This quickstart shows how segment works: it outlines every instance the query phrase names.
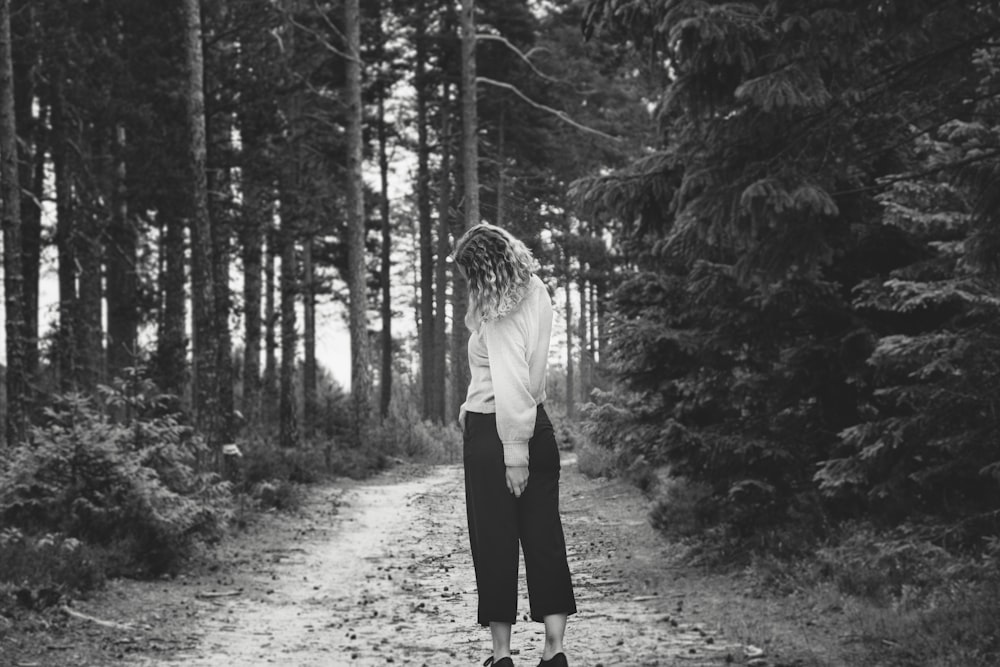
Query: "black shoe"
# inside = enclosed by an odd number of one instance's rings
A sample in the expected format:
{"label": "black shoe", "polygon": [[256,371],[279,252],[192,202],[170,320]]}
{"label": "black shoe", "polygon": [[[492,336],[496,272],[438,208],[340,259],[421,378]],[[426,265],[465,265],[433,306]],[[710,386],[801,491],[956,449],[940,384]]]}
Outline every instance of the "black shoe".
{"label": "black shoe", "polygon": [[555,655],[549,660],[541,660],[538,667],[568,667],[568,662],[564,653],[560,652]]}
{"label": "black shoe", "polygon": [[494,658],[491,656],[483,663],[484,667],[515,667],[511,657],[506,657],[502,658],[498,661],[494,662]]}

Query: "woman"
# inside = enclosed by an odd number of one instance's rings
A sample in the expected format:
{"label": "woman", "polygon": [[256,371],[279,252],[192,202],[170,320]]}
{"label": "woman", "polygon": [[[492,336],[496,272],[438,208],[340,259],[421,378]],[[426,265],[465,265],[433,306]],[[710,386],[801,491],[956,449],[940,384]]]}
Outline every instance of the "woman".
{"label": "woman", "polygon": [[532,621],[544,622],[546,638],[540,666],[567,667],[562,645],[568,615],[576,612],[558,504],[559,454],[552,426],[544,409],[546,369],[552,322],[552,305],[547,289],[534,273],[539,266],[525,245],[502,228],[481,223],[467,231],[457,242],[452,258],[468,284],[469,305],[465,323],[471,332],[468,347],[470,385],[459,415],[464,435],[464,458],[468,523],[479,599],[478,622],[490,628],[494,654],[483,664],[495,667],[513,667],[510,651],[511,627],[516,618],[519,541],[523,549]]}

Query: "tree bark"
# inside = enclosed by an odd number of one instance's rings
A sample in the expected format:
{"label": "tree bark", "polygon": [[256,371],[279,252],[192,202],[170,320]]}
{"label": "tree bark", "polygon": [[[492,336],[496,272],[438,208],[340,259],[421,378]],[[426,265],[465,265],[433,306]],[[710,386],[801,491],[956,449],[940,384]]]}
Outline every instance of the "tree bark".
{"label": "tree bark", "polygon": [[235,407],[231,328],[232,298],[230,279],[233,248],[232,212],[235,208],[232,169],[235,165],[233,136],[235,117],[230,108],[237,106],[237,94],[232,88],[224,85],[225,77],[237,70],[236,45],[221,29],[230,9],[228,0],[216,0],[205,5],[204,22],[205,44],[210,45],[205,53],[207,88],[216,91],[205,110],[206,124],[206,177],[211,237],[211,278],[213,294],[215,392],[218,403],[215,425],[217,442],[221,444],[232,442],[235,436]]}
{"label": "tree bark", "polygon": [[108,326],[108,370],[111,377],[120,376],[127,368],[135,365],[139,320],[137,295],[138,291],[137,258],[138,232],[128,217],[125,152],[125,128],[120,125],[115,128],[114,170],[111,178],[113,191],[111,224],[109,228],[106,258]]}
{"label": "tree bark", "polygon": [[381,341],[380,414],[383,419],[388,415],[392,394],[393,368],[392,311],[391,292],[391,261],[392,235],[389,196],[389,173],[387,128],[385,122],[385,97],[384,90],[379,93],[378,108],[378,142],[381,195],[380,200],[381,234],[382,233],[380,274],[381,280],[381,318],[382,324]]}
{"label": "tree bark", "polygon": [[[464,230],[480,223],[479,183],[478,170],[477,98],[475,48],[476,44],[474,16],[475,0],[462,0],[461,9],[461,79],[462,131],[463,213]],[[453,289],[453,388],[456,398],[449,407],[446,418],[450,421],[453,415],[457,413],[458,398],[468,385],[469,377],[464,319],[467,307],[465,285],[456,280]]]}
{"label": "tree bark", "polygon": [[185,51],[188,78],[185,98],[189,137],[189,175],[191,182],[189,208],[191,236],[191,266],[193,331],[192,410],[197,425],[213,447],[219,445],[216,420],[219,408],[216,366],[217,344],[213,271],[212,255],[213,241],[208,203],[206,127],[204,87],[204,64],[202,34],[201,9],[199,0],[183,0]]}
{"label": "tree bark", "polygon": [[563,246],[563,272],[565,304],[566,341],[566,416],[571,420],[575,418],[576,408],[574,363],[573,354],[573,330],[574,314],[573,310],[571,278],[572,260],[567,241],[571,231],[571,216],[567,214],[565,218],[565,234]]}
{"label": "tree bark", "polygon": [[220,443],[231,442],[235,436],[233,419],[235,404],[233,387],[232,342],[229,320],[232,308],[232,297],[229,282],[232,251],[232,231],[229,212],[234,205],[229,194],[232,184],[228,165],[232,149],[231,139],[232,125],[229,114],[216,114],[212,121],[211,160],[208,176],[212,245],[212,282],[213,288],[215,348],[215,379],[218,398],[217,435]]}
{"label": "tree bark", "polygon": [[505,170],[505,129],[506,122],[505,113],[505,109],[502,102],[500,102],[501,108],[499,118],[498,136],[497,145],[497,174],[496,197],[496,207],[495,224],[502,227],[506,222],[505,199],[505,179],[506,175]]}
{"label": "tree bark", "polygon": [[362,176],[363,162],[363,143],[362,126],[363,122],[359,0],[345,0],[345,25],[348,58],[346,68],[346,99],[348,111],[347,150],[347,209],[349,317],[351,355],[351,382],[352,412],[355,444],[360,445],[370,419],[370,396],[371,388],[370,361],[367,313],[367,293],[365,245],[365,206]]}
{"label": "tree bark", "polygon": [[244,167],[244,191],[242,236],[241,241],[243,268],[244,349],[243,366],[243,391],[241,407],[246,423],[253,428],[259,426],[261,402],[261,365],[260,361],[262,325],[261,303],[262,299],[263,237],[266,213],[272,209],[266,201],[266,189],[251,160]]}
{"label": "tree bark", "polygon": [[[82,208],[78,228],[80,233],[75,235],[76,249],[75,254],[79,264],[77,310],[74,317],[76,338],[75,342],[79,355],[79,371],[81,390],[93,393],[102,379],[105,366],[105,351],[103,345],[103,332],[102,311],[103,289],[102,271],[105,235],[106,231],[104,222],[109,210],[101,200],[101,193],[91,192],[86,206]],[[89,136],[81,137],[77,144],[90,150],[83,158],[83,163],[91,165],[91,170],[110,158],[109,139],[103,127],[88,128]]]}
{"label": "tree bark", "polygon": [[478,169],[477,102],[476,67],[476,43],[474,18],[475,0],[462,0],[461,25],[462,75],[463,175],[464,213],[465,227],[470,228],[480,222]]}
{"label": "tree bark", "polygon": [[279,379],[279,442],[282,447],[289,448],[297,446],[299,442],[294,378],[297,354],[297,336],[296,332],[297,268],[298,263],[295,224],[291,215],[283,212],[281,220],[280,241],[280,281],[281,361]]}
{"label": "tree bark", "polygon": [[589,330],[590,332],[588,313],[589,308],[588,283],[584,275],[585,267],[582,261],[580,268],[581,273],[578,283],[578,289],[580,301],[579,336],[579,347],[580,387],[583,400],[586,400],[591,388],[591,380],[590,376],[591,362],[589,351]]}
{"label": "tree bark", "polygon": [[269,223],[265,228],[265,239],[266,245],[264,295],[265,305],[264,317],[265,363],[262,386],[262,418],[265,423],[273,424],[276,420],[275,407],[279,402],[277,348],[277,335],[276,328],[278,321],[276,298],[276,261],[279,254],[277,246],[278,233]]}
{"label": "tree bark", "polygon": [[316,324],[316,292],[314,252],[314,230],[310,229],[306,232],[302,248],[303,281],[302,290],[304,327],[303,338],[303,368],[302,372],[303,394],[303,433],[307,438],[312,436],[315,432],[319,407],[317,396]]}
{"label": "tree bark", "polygon": [[165,192],[160,199],[158,210],[160,219],[162,260],[159,281],[161,287],[162,299],[157,342],[158,377],[162,390],[178,397],[183,397],[188,380],[187,337],[186,329],[187,307],[185,288],[185,240],[186,220],[179,210],[176,200]]}
{"label": "tree bark", "polygon": [[439,191],[437,245],[437,261],[435,267],[435,315],[432,333],[433,341],[432,350],[433,356],[432,417],[439,422],[445,423],[447,419],[447,354],[448,350],[447,327],[448,270],[445,259],[449,253],[449,241],[452,222],[451,214],[452,198],[452,159],[450,86],[446,81],[442,87],[441,110],[441,128],[439,141],[441,148],[441,167]]}
{"label": "tree bark", "polygon": [[19,183],[22,187],[20,208],[22,235],[22,259],[25,331],[24,336],[25,378],[32,378],[38,373],[39,351],[39,323],[38,318],[42,228],[40,204],[44,196],[45,153],[42,142],[43,101],[37,98],[36,86],[38,54],[35,19],[35,4],[22,0],[16,3],[11,19],[15,123],[20,143]]}
{"label": "tree bark", "polygon": [[21,256],[22,240],[18,162],[12,59],[10,0],[0,0],[0,197],[2,201],[2,227],[4,247],[4,283],[6,330],[6,393],[7,405],[5,431],[7,446],[15,446],[25,442],[27,434],[27,420],[25,362],[23,279]]}
{"label": "tree bark", "polygon": [[58,310],[59,318],[56,352],[57,385],[63,393],[75,388],[77,377],[77,358],[75,344],[75,319],[77,307],[77,262],[75,250],[75,242],[73,193],[70,181],[70,163],[69,118],[64,109],[62,67],[56,69],[52,87],[52,158],[56,205],[56,224],[55,239],[57,248],[59,300]]}
{"label": "tree bark", "polygon": [[427,44],[426,23],[423,19],[425,5],[421,1],[418,10],[421,14],[415,25],[415,69],[417,144],[417,170],[416,193],[419,234],[420,279],[419,284],[419,317],[420,368],[422,399],[422,414],[425,419],[441,419],[435,406],[440,402],[437,396],[437,359],[436,318],[442,317],[442,310],[435,311],[434,277],[435,273],[430,186],[428,100],[431,92],[427,72]]}
{"label": "tree bark", "polygon": [[[279,445],[284,448],[297,447],[300,441],[295,376],[298,353],[298,342],[296,312],[299,289],[298,277],[299,261],[298,243],[303,232],[301,200],[302,196],[300,141],[300,128],[302,109],[301,93],[294,89],[290,94],[285,108],[287,129],[285,144],[284,164],[280,172],[280,227],[275,238],[280,259],[279,289],[280,303],[280,342],[281,358],[278,373],[278,411]],[[285,24],[285,67],[293,68],[297,52],[296,28],[290,17],[298,11],[298,0],[292,0]]]}

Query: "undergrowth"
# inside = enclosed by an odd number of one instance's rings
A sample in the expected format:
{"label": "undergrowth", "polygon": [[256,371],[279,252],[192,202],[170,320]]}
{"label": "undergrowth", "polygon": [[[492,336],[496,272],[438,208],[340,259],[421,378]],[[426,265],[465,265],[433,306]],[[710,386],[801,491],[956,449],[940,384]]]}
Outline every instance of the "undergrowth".
{"label": "undergrowth", "polygon": [[230,485],[200,466],[209,455],[203,440],[166,407],[171,403],[150,383],[134,375],[101,388],[101,395],[92,397],[74,394],[57,397],[44,412],[44,421],[32,428],[30,441],[12,449],[0,474],[0,519],[5,527],[0,547],[0,582],[32,590],[54,587],[65,590],[84,590],[99,586],[107,576],[153,576],[176,571],[198,542],[218,538],[232,514]]}

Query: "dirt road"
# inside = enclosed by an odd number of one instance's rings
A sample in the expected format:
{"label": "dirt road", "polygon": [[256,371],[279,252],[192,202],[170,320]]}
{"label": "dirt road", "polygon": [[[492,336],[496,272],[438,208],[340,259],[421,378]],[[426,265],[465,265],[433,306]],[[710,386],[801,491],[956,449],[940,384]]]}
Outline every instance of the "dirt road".
{"label": "dirt road", "polygon": [[[462,470],[459,466],[417,467],[404,465],[366,483],[345,482],[313,488],[301,512],[294,515],[270,514],[225,544],[220,554],[223,564],[211,572],[155,582],[117,582],[104,594],[76,605],[76,610],[119,627],[71,617],[88,641],[54,643],[37,654],[18,658],[17,665],[142,665],[243,666],[280,664],[290,667],[356,665],[479,665],[490,654],[489,634],[475,623],[476,595],[466,533]],[[724,637],[719,614],[727,596],[740,597],[729,582],[706,578],[692,581],[690,570],[672,564],[675,549],[647,526],[642,497],[625,482],[587,479],[578,473],[571,455],[563,465],[562,510],[580,612],[571,618],[565,643],[573,665],[621,666],[760,664],[816,664],[797,660],[782,663],[748,645],[752,638]],[[519,621],[513,630],[516,664],[537,666],[543,641],[540,624]],[[528,606],[522,577],[519,608],[525,614]]]}

